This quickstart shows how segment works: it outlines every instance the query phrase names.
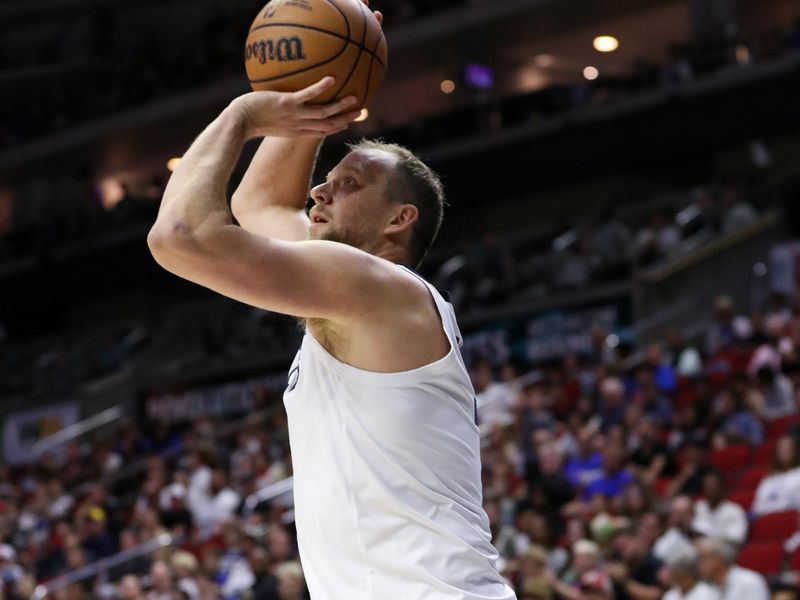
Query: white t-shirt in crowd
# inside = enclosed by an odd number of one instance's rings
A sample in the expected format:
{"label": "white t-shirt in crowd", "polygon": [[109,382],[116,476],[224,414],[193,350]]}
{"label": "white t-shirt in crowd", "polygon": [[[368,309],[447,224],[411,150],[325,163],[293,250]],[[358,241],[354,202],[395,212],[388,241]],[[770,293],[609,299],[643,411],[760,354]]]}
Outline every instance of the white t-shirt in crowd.
{"label": "white t-shirt in crowd", "polygon": [[697,532],[708,537],[721,538],[738,545],[742,544],[746,538],[748,530],[748,520],[745,511],[738,504],[725,500],[715,509],[711,509],[705,498],[695,502],[694,516],[692,528]]}
{"label": "white t-shirt in crowd", "polygon": [[720,600],[721,597],[718,589],[704,582],[699,582],[685,594],[677,587],[671,589],[665,593],[662,600]]}
{"label": "white t-shirt in crowd", "polygon": [[692,542],[683,532],[673,526],[665,532],[662,536],[657,539],[653,547],[653,553],[656,558],[663,562],[668,563],[671,558],[682,556],[696,556],[696,551]]}
{"label": "white t-shirt in crowd", "polygon": [[770,596],[768,587],[763,576],[754,571],[733,565],[729,571],[722,587],[722,600],[769,600]]}
{"label": "white t-shirt in crowd", "polygon": [[511,424],[513,420],[511,409],[515,396],[515,392],[512,387],[507,384],[501,383],[492,383],[486,387],[486,389],[477,395],[477,402],[478,420],[482,428],[497,425],[505,426]]}
{"label": "white t-shirt in crowd", "polygon": [[754,514],[759,515],[796,509],[800,509],[800,466],[787,472],[770,475],[764,478],[759,484],[751,510]]}

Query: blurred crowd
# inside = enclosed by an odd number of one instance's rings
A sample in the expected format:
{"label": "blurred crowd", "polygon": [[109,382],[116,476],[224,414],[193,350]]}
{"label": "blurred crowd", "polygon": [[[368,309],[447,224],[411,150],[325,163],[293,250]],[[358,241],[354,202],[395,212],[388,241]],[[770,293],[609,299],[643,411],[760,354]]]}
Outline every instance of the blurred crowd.
{"label": "blurred crowd", "polygon": [[[159,17],[153,17],[145,24],[125,18],[105,4],[70,16],[56,29],[37,32],[38,20],[24,44],[0,45],[0,73],[8,76],[0,79],[0,149],[7,148],[90,121],[241,73],[242,37],[261,3],[219,2],[196,11],[205,17],[198,23],[186,23],[185,31],[176,36],[175,31],[150,27]],[[629,76],[555,87],[489,104],[480,103],[385,133],[391,138],[412,147],[429,147],[437,143],[534,120],[583,105],[602,103],[659,87],[676,85],[733,65],[746,65],[800,49],[800,21],[786,31],[772,31],[749,41],[734,37],[722,40],[689,42],[669,47],[669,61],[662,65],[637,63]],[[387,0],[379,5],[390,26],[470,3],[470,0],[449,0],[445,2]],[[47,78],[37,77],[37,68],[55,68]],[[201,46],[184,38],[189,33],[204,40]],[[27,79],[28,85],[18,85],[19,78]],[[147,27],[147,31],[130,31],[136,27]]]}
{"label": "blurred crowd", "polygon": [[635,202],[627,202],[566,223],[554,222],[545,229],[502,235],[491,233],[451,251],[445,256],[431,256],[425,267],[426,272],[439,287],[450,291],[452,301],[462,316],[485,308],[516,302],[544,299],[554,293],[574,291],[628,279],[633,272],[681,257],[719,237],[731,234],[757,222],[759,214],[743,186],[710,184],[686,191],[667,194]]}
{"label": "blurred crowd", "polygon": [[[501,571],[524,600],[795,599],[800,567],[800,314],[791,300],[776,293],[757,314],[742,315],[728,296],[716,298],[705,339],[687,343],[673,330],[645,347],[623,347],[598,331],[591,352],[539,365],[500,362],[492,355],[479,356],[469,367],[478,398],[482,438],[484,498]],[[291,460],[279,391],[259,390],[258,405],[267,409],[234,426],[206,417],[181,426],[132,421],[69,444],[30,466],[0,469],[0,570],[6,598],[29,598],[36,586],[98,561],[169,533],[174,543],[58,589],[54,598],[207,599],[294,599],[307,597],[295,544],[290,503],[280,495],[267,501],[249,500],[254,493],[291,475]]]}
{"label": "blurred crowd", "polygon": [[483,452],[484,496],[503,570],[524,600],[551,598],[656,600],[688,598],[731,599],[797,598],[800,564],[800,396],[800,324],[796,307],[777,294],[758,315],[738,314],[730,297],[716,299],[713,320],[704,343],[688,344],[674,331],[667,331],[659,342],[622,352],[598,334],[593,353],[544,366],[535,377],[518,378],[513,367],[484,360],[472,367],[485,438]]}
{"label": "blurred crowd", "polygon": [[[421,268],[421,272],[439,287],[450,291],[451,300],[462,318],[491,308],[535,302],[557,293],[566,293],[628,279],[634,271],[677,258],[713,240],[755,223],[760,214],[748,199],[749,190],[740,186],[711,184],[645,201],[631,202],[592,215],[582,221],[565,224],[551,223],[543,229],[523,230],[509,234],[489,234],[434,251]],[[204,369],[228,365],[232,367],[252,356],[268,357],[289,347],[297,336],[296,326],[264,311],[228,302],[212,302],[90,331],[75,331],[52,339],[19,344],[4,339],[0,328],[0,392],[8,396],[47,397],[70,397],[80,386],[130,367],[139,361],[148,363],[150,369]],[[127,186],[123,198],[109,210],[100,206],[96,190],[87,178],[80,186],[61,180],[38,182],[19,196],[18,229],[0,239],[0,267],[4,249],[7,257],[35,256],[44,262],[72,245],[105,240],[96,252],[107,252],[108,240],[129,230],[141,238],[154,220],[162,187],[158,180]],[[57,190],[67,209],[57,210],[52,200]]]}
{"label": "blurred crowd", "polygon": [[[234,2],[204,2],[195,7],[195,15],[204,15],[200,22],[182,18],[183,31],[155,26],[162,18],[150,5],[141,12],[151,15],[147,21],[126,18],[126,11],[101,3],[89,8],[78,7],[63,17],[57,28],[47,28],[47,20],[38,15],[27,24],[18,24],[21,31],[27,26],[31,33],[27,39],[9,38],[8,44],[0,42],[0,150],[68,129],[81,123],[107,116],[231,76],[243,74],[242,55],[245,35],[254,17],[265,2],[238,1]],[[397,24],[468,3],[468,0],[448,0],[437,2],[426,0],[388,0],[380,4],[389,23]],[[171,9],[170,3],[163,3],[167,15]],[[187,41],[187,33],[195,36]],[[178,18],[173,11],[170,18]]]}

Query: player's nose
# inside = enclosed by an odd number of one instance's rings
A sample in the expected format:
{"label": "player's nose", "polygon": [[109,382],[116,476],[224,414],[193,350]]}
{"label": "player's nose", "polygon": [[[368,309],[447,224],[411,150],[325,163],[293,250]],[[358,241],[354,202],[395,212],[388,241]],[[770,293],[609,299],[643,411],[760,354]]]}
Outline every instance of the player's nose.
{"label": "player's nose", "polygon": [[315,204],[329,204],[332,200],[331,192],[329,187],[327,183],[323,183],[311,189],[310,195]]}

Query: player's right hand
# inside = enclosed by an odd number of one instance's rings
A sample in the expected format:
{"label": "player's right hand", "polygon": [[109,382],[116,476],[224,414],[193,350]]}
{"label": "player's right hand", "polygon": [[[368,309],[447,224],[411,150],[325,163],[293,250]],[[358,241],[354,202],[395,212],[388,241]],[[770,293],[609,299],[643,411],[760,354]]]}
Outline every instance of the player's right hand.
{"label": "player's right hand", "polygon": [[327,76],[318,82],[296,92],[255,91],[245,94],[235,99],[229,107],[243,121],[247,137],[299,137],[303,136],[322,137],[345,130],[361,112],[356,108],[357,102],[356,96],[349,96],[328,104],[308,104],[336,84],[333,77]]}

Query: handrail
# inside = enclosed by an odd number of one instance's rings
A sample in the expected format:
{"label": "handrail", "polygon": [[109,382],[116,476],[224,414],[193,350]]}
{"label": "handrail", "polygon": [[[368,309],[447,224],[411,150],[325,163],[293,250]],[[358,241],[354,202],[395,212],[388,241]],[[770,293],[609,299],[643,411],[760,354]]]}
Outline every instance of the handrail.
{"label": "handrail", "polygon": [[779,215],[774,212],[765,216],[755,223],[739,230],[710,242],[683,256],[671,261],[663,266],[657,266],[637,274],[636,278],[640,281],[647,283],[659,283],[681,271],[685,270],[701,262],[765,231],[779,223]]}
{"label": "handrail", "polygon": [[243,513],[246,518],[252,514],[258,504],[277,497],[289,492],[293,489],[293,477],[291,476],[284,479],[268,485],[258,490],[246,498],[243,507]]}
{"label": "handrail", "polygon": [[29,600],[42,600],[50,594],[82,580],[95,576],[100,573],[131,560],[151,553],[162,548],[172,545],[176,541],[170,533],[163,533],[135,547],[120,552],[116,554],[99,560],[67,573],[45,584],[37,585]]}
{"label": "handrail", "polygon": [[53,449],[79,437],[102,426],[117,420],[124,416],[124,409],[120,404],[105,410],[79,422],[69,426],[59,431],[40,440],[33,445],[31,451],[37,457]]}

